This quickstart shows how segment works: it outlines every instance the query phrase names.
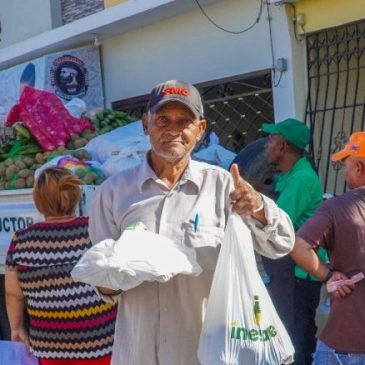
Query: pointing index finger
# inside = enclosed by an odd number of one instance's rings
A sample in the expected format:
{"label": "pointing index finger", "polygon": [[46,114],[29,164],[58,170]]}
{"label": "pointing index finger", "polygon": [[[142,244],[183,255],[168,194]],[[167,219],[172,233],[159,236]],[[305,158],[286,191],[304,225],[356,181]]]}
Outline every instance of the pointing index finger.
{"label": "pointing index finger", "polygon": [[234,165],[233,163],[230,169],[230,172],[234,182],[234,186],[236,190],[237,188],[241,187],[245,187],[247,189],[252,189],[252,188],[251,184],[246,181],[240,174],[239,169],[237,164],[235,163]]}
{"label": "pointing index finger", "polygon": [[234,185],[236,189],[241,186],[242,182],[242,179],[239,172],[238,165],[236,164],[232,164],[231,169],[230,167],[230,171],[234,184]]}

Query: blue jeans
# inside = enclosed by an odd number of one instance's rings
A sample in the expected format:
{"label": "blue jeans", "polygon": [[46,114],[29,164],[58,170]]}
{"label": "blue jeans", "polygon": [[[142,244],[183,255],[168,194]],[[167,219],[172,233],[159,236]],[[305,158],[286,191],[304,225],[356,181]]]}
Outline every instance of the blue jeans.
{"label": "blue jeans", "polygon": [[316,351],[314,357],[313,365],[365,365],[365,354],[353,354],[337,352],[335,349],[329,347],[321,341],[318,339]]}

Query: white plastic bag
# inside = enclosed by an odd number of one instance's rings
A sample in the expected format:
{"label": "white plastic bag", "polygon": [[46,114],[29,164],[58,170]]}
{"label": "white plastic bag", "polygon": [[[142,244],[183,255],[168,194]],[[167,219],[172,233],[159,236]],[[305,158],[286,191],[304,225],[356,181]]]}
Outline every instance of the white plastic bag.
{"label": "white plastic bag", "polygon": [[142,154],[150,149],[150,142],[148,137],[143,130],[142,121],[137,121],[115,129],[110,132],[100,135],[92,139],[83,148],[91,154],[93,160],[100,162],[102,165],[110,156],[128,156],[132,153]]}
{"label": "white plastic bag", "polygon": [[120,172],[139,165],[141,164],[144,157],[145,152],[129,152],[127,153],[123,153],[110,157],[102,164],[102,168],[105,175],[107,177],[111,176]]}
{"label": "white plastic bag", "polygon": [[145,226],[141,223],[137,223],[128,227],[117,241],[109,239],[104,240],[96,244],[86,252],[75,266],[71,273],[74,280],[79,281],[95,286],[105,287],[116,290],[120,289],[127,290],[135,287],[145,281],[152,281],[165,282],[169,280],[174,276],[178,274],[199,275],[202,270],[196,259],[196,254],[194,249],[177,244],[169,238],[146,230]]}
{"label": "white plastic bag", "polygon": [[76,97],[73,97],[70,101],[65,104],[65,106],[71,115],[72,115],[77,118],[80,118],[83,112],[84,112],[87,110],[87,106],[84,100],[81,99]]}
{"label": "white plastic bag", "polygon": [[0,341],[0,365],[38,365],[38,359],[29,353],[24,344],[19,342],[4,341]]}
{"label": "white plastic bag", "polygon": [[257,269],[250,231],[238,215],[232,214],[228,221],[223,244],[219,256],[208,301],[207,309],[199,344],[198,357],[202,365],[219,365],[223,364],[236,365],[274,365],[287,364],[293,362],[294,349],[287,333],[281,321],[278,316]]}

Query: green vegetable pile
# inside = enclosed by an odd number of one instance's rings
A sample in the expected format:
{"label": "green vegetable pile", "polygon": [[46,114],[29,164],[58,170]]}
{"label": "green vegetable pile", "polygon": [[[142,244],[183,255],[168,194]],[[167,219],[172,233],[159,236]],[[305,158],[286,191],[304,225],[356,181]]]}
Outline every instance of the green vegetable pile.
{"label": "green vegetable pile", "polygon": [[[30,132],[21,122],[16,123],[14,127],[14,136],[10,138],[0,146],[0,190],[29,188],[33,187],[35,170],[53,158],[62,155],[70,155],[82,161],[89,161],[92,159],[90,155],[86,150],[82,149],[90,140],[100,135],[111,131],[116,128],[123,126],[135,120],[127,114],[122,112],[110,109],[106,109],[98,112],[91,120],[96,130],[94,131],[88,129],[79,134],[73,134],[66,147],[59,147],[57,150],[44,152]],[[100,185],[104,179],[99,174],[89,169],[77,169],[74,173],[87,184]]]}

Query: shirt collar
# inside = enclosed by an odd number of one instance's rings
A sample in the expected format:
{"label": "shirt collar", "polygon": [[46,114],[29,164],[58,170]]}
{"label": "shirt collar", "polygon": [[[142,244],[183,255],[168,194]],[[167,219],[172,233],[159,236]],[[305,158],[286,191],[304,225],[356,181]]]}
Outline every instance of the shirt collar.
{"label": "shirt collar", "polygon": [[197,188],[199,192],[202,185],[203,178],[203,174],[201,172],[201,164],[195,161],[190,159],[187,167],[180,181],[181,183],[184,181],[189,181],[193,183]]}
{"label": "shirt collar", "polygon": [[277,174],[281,177],[283,177],[287,176],[296,171],[299,169],[301,169],[304,165],[308,164],[306,157],[302,157],[298,159],[292,167],[291,169],[285,172]]}
{"label": "shirt collar", "polygon": [[291,174],[299,169],[300,169],[307,164],[308,164],[306,157],[300,157],[295,163],[290,170],[283,173],[278,173],[276,176],[276,180],[275,189],[276,191],[280,191],[281,187],[281,184],[283,184]]}
{"label": "shirt collar", "polygon": [[149,180],[157,180],[158,178],[153,170],[150,166],[148,162],[148,157],[147,157],[149,152],[147,152],[144,156],[141,164],[139,167],[137,174],[137,183],[139,191],[142,192],[143,185]]}
{"label": "shirt collar", "polygon": [[[189,163],[178,184],[178,185],[182,185],[188,182],[192,182],[196,187],[199,192],[202,182],[202,175],[199,167],[200,167],[199,163],[190,159],[189,158]],[[150,180],[155,181],[159,179],[151,167],[148,162],[148,153],[146,153],[140,166],[138,172],[138,180],[137,182],[139,190],[141,193],[145,183]]]}

